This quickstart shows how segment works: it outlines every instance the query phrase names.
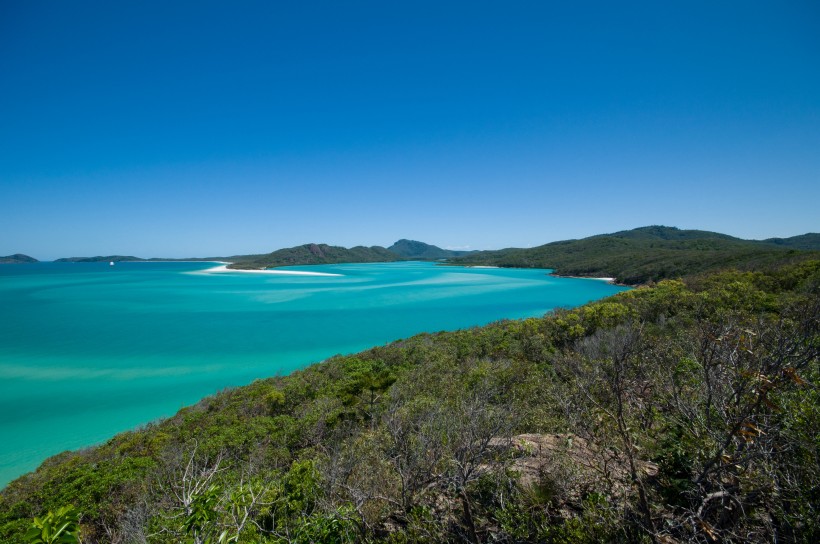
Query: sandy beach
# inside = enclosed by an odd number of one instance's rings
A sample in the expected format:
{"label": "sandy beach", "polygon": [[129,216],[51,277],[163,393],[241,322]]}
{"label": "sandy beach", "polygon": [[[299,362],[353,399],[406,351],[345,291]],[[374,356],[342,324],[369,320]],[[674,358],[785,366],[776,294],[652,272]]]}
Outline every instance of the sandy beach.
{"label": "sandy beach", "polygon": [[302,271],[286,270],[272,270],[268,269],[262,270],[232,269],[227,268],[227,263],[215,267],[196,272],[198,273],[215,274],[222,273],[262,274],[273,275],[308,276],[314,276],[337,277],[344,276],[340,274]]}
{"label": "sandy beach", "polygon": [[577,276],[561,275],[552,273],[548,275],[560,278],[581,279],[587,279],[592,280],[603,281],[612,284],[617,285],[616,278],[610,277],[597,277],[581,276]]}

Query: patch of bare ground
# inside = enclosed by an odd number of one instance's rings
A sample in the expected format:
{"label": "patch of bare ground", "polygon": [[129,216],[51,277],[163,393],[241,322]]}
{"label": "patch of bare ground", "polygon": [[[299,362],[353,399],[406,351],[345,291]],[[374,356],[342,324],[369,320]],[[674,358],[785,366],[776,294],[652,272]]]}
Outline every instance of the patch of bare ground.
{"label": "patch of bare ground", "polygon": [[[511,458],[510,467],[518,476],[518,484],[525,489],[537,489],[550,495],[561,511],[576,510],[585,496],[592,491],[606,490],[607,494],[626,496],[632,486],[628,462],[617,450],[596,445],[581,437],[571,434],[521,434],[508,438],[494,438],[489,445],[500,451],[507,450]],[[639,461],[639,469],[646,477],[654,477],[658,471],[657,465],[647,461]],[[492,467],[486,466],[486,471]]]}

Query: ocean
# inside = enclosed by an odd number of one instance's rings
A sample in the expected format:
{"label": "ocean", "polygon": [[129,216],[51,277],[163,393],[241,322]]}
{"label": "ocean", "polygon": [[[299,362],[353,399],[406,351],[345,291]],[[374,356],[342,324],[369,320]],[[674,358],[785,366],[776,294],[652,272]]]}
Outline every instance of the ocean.
{"label": "ocean", "polygon": [[173,414],[180,408],[227,387],[243,385],[259,378],[288,373],[338,353],[351,353],[419,333],[464,328],[500,320],[539,316],[557,307],[571,307],[611,295],[625,289],[599,280],[549,277],[549,270],[447,267],[425,262],[412,262],[289,267],[281,270],[319,273],[324,275],[287,275],[208,272],[217,264],[196,262],[41,263],[0,266],[0,486],[37,467],[47,457],[66,450],[92,446],[120,432]]}

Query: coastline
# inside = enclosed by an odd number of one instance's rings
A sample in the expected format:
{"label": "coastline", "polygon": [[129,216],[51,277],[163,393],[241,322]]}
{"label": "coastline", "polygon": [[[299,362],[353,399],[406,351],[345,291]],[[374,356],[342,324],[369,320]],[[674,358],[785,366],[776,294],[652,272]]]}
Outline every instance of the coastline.
{"label": "coastline", "polygon": [[197,274],[214,274],[229,273],[252,274],[280,275],[303,276],[336,277],[342,277],[342,274],[302,271],[280,270],[262,269],[264,270],[240,269],[231,269],[226,266],[231,263],[226,262],[215,267],[195,272]]}
{"label": "coastline", "polygon": [[[257,293],[253,290],[260,287],[260,282],[255,281],[251,281],[254,277],[261,280],[263,284],[266,283],[303,284],[306,282],[315,284],[317,283],[326,285],[329,283],[338,284],[340,280],[338,281],[331,280],[325,281],[319,279],[310,281],[309,276],[346,276],[343,274],[332,274],[328,272],[319,272],[281,269],[277,270],[245,270],[228,268],[230,261],[223,261],[213,260],[209,261],[185,261],[198,266],[192,268],[197,268],[200,270],[191,270],[183,272],[180,274],[191,274],[206,275],[219,274],[228,275],[221,278],[212,278],[209,280],[202,278],[206,283],[199,286],[204,290],[210,290],[212,286],[216,286],[217,290],[221,290],[223,285],[228,281],[232,285],[239,285],[241,290],[242,284],[247,284],[250,280],[250,285],[248,286],[249,292]],[[259,291],[261,297],[242,297],[256,300],[258,298],[260,302],[270,304],[279,304],[283,302],[289,302],[289,297],[279,297],[274,293],[269,291],[269,286],[263,286]],[[189,369],[194,369],[193,365],[187,366],[178,363],[178,367],[169,364],[161,368],[169,370],[164,370],[158,375],[161,377],[176,375],[178,375],[173,373],[176,372],[181,376],[194,371]],[[128,366],[125,372],[133,372],[135,377],[143,376],[144,377],[153,379],[153,376],[150,372],[150,368],[143,370],[141,365],[135,364]],[[390,342],[393,338],[409,336],[407,335],[399,335],[388,339],[380,339],[367,346],[370,347],[375,347],[383,345],[386,342]],[[96,377],[96,375],[88,372],[83,373],[83,369],[78,370],[78,375],[82,377],[81,380],[89,381]],[[324,359],[333,353],[341,352],[343,348],[341,349],[334,349],[322,354],[322,357],[317,357],[317,359]],[[118,364],[127,364],[123,362],[128,360],[129,355],[125,353],[123,354],[118,354]],[[317,360],[307,356],[301,357],[300,355],[299,361],[303,361],[295,364],[302,365],[304,362]],[[548,284],[554,282],[534,282],[526,281],[526,286],[533,286],[539,284]],[[248,368],[252,368],[256,357],[252,356],[247,359]],[[346,316],[344,318],[346,321],[351,313],[355,314],[355,312],[351,312],[342,308],[341,312]],[[218,368],[212,371],[208,371],[208,375],[216,375],[223,371]],[[440,326],[436,326],[428,329],[425,327],[426,330],[447,330]],[[69,448],[81,448],[88,444],[87,443],[83,444],[67,446]],[[247,281],[241,281],[242,276],[239,274],[257,274],[257,276],[244,276]],[[287,278],[288,274],[293,277],[301,276],[305,279],[300,280]],[[302,288],[302,285],[294,285],[285,287],[289,288]],[[192,285],[191,282],[184,281],[179,285]],[[544,311],[539,308],[536,315],[542,315]],[[268,276],[267,281],[264,276],[260,278],[258,274],[267,274]],[[482,306],[478,307],[476,311],[483,311],[486,309]],[[202,313],[197,305],[196,316]],[[495,322],[488,319],[479,321],[479,323],[484,322]],[[197,399],[202,397],[210,393],[206,392],[200,395]],[[302,309],[292,313],[299,314],[303,313]],[[0,482],[2,482],[3,473],[0,470]],[[313,349],[311,342],[304,342],[305,345],[309,345]],[[170,263],[179,263],[182,261],[166,261]],[[360,297],[357,295],[350,300],[356,300]],[[180,321],[187,322],[192,321],[187,319],[178,320]],[[341,335],[345,338],[345,342],[348,342],[346,334]],[[498,269],[502,267],[487,267],[486,268]],[[307,288],[312,289],[313,285],[306,285]],[[441,290],[437,288],[435,290],[437,295]],[[278,275],[283,276],[278,279],[274,277]],[[198,281],[192,283],[194,285],[201,283]],[[229,281],[231,275],[233,276],[234,280]],[[107,262],[103,268],[108,269]],[[118,305],[108,305],[108,307],[115,307]],[[132,261],[135,262],[151,262],[149,261]],[[178,409],[178,405],[173,407],[174,410]],[[523,297],[528,301],[531,297]],[[142,268],[140,267],[132,267],[132,269]],[[125,376],[124,374],[118,374],[117,376]],[[109,438],[100,438],[100,440],[105,440]],[[192,404],[196,401],[193,400],[189,402]],[[14,478],[19,477],[19,474],[14,476]],[[252,321],[258,321],[255,317]],[[178,274],[181,272],[176,272],[174,275]],[[341,346],[349,345],[345,343]],[[273,372],[263,375],[273,374]],[[2,453],[2,448],[0,448],[0,453]],[[60,381],[69,381],[67,380],[57,380]],[[20,437],[24,436],[21,432]],[[165,291],[162,291],[164,297]],[[117,326],[118,329],[123,327]],[[287,336],[291,336],[290,332]],[[126,377],[122,377],[123,381]],[[151,395],[147,395],[147,397],[151,397]],[[296,300],[297,297],[291,300]],[[237,274],[230,274],[236,272]],[[537,273],[534,275],[541,275]],[[139,372],[142,374],[137,375]],[[15,379],[21,379],[19,377]],[[152,261],[156,262],[160,261]]]}
{"label": "coastline", "polygon": [[612,277],[597,277],[583,276],[563,275],[552,273],[547,275],[559,278],[578,279],[586,279],[590,280],[603,281],[612,285],[617,285],[621,286],[630,287],[629,285],[617,283],[616,278]]}

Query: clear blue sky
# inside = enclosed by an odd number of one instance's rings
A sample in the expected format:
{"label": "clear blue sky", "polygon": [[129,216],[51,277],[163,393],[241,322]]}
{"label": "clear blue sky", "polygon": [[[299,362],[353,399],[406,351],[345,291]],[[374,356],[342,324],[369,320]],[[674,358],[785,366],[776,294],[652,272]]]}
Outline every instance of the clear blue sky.
{"label": "clear blue sky", "polygon": [[653,224],[714,230],[750,239],[820,232],[820,5],[814,0],[787,2],[420,2],[312,2],[1,1],[0,17],[0,255],[22,252],[44,260],[69,255],[125,254],[179,257],[263,252],[307,242],[389,245],[399,238],[414,238],[445,247],[493,248],[532,245]]}

